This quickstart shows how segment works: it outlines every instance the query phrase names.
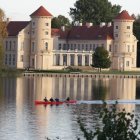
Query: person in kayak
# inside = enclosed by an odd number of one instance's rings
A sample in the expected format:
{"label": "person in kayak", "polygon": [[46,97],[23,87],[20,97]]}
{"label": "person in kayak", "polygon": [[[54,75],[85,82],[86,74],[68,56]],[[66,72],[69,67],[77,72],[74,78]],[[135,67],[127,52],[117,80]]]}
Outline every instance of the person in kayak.
{"label": "person in kayak", "polygon": [[68,97],[67,96],[66,101],[70,101],[70,97]]}
{"label": "person in kayak", "polygon": [[51,102],[55,101],[54,100],[51,96],[50,101]]}
{"label": "person in kayak", "polygon": [[46,103],[48,101],[46,97],[45,96],[44,100]]}
{"label": "person in kayak", "polygon": [[55,98],[55,101],[58,102],[59,102],[59,98]]}

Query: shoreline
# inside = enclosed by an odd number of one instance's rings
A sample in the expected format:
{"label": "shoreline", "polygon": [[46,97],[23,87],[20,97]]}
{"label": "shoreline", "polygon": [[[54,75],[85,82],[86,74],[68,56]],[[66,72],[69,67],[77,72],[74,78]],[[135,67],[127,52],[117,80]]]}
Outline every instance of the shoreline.
{"label": "shoreline", "polygon": [[42,77],[80,77],[95,78],[140,78],[140,74],[122,74],[124,73],[120,74],[105,74],[99,73],[97,74],[91,73],[92,74],[88,73],[28,73],[26,72],[21,75],[26,77],[29,76],[35,77],[33,76]]}

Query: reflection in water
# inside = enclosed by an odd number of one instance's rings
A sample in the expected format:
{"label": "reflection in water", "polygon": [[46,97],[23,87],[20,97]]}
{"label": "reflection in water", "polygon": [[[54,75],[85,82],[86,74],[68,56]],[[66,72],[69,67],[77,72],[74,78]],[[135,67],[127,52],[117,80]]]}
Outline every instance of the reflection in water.
{"label": "reflection in water", "polygon": [[[93,115],[97,123],[97,113],[93,111],[99,105],[74,105],[66,106],[68,105],[52,106],[34,106],[34,100],[42,100],[45,96],[49,99],[50,97],[64,99],[69,96],[71,99],[82,100],[112,100],[117,99],[132,100],[136,100],[136,90],[138,93],[139,86],[136,87],[136,83],[139,83],[139,80],[128,78],[118,78],[116,79],[112,78],[97,79],[99,78],[69,77],[21,77],[17,78],[0,78],[0,113],[0,130],[0,134],[1,140],[5,140],[9,139],[16,140],[22,139],[31,140],[43,140],[47,136],[53,138],[59,136],[64,140],[75,140],[76,136],[82,135],[78,126],[76,120],[78,113],[78,109],[83,116],[92,117]],[[129,112],[135,109],[135,104],[124,104],[119,106],[119,108],[126,108]],[[138,106],[136,111],[140,112]]]}
{"label": "reflection in water", "polygon": [[106,78],[102,79],[84,78],[75,78],[67,77],[69,78],[63,77],[25,77],[23,82],[18,81],[17,84],[17,91],[19,87],[19,89],[21,93],[21,89],[26,92],[30,89],[31,94],[34,94],[34,98],[38,100],[42,99],[46,96],[48,98],[52,97],[57,98],[55,97],[61,98],[65,98],[69,96],[70,98],[80,100],[94,100],[121,99],[132,100],[136,98],[136,79],[134,79],[128,78],[130,79],[124,78],[112,79]]}

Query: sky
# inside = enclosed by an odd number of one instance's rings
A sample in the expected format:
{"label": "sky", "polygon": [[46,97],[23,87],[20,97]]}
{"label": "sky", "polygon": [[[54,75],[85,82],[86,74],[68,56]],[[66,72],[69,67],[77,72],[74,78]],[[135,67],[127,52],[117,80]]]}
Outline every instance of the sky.
{"label": "sky", "polygon": [[[3,9],[6,15],[6,17],[10,18],[10,20],[15,21],[28,21],[30,20],[30,16],[28,16],[41,6],[43,6],[54,16],[63,15],[69,18],[71,17],[69,15],[70,7],[74,7],[74,2],[75,4],[76,0],[0,0],[0,8]],[[122,6],[122,10],[127,10],[130,14],[136,14],[134,15],[140,14],[140,0],[108,0],[113,4],[118,4]]]}

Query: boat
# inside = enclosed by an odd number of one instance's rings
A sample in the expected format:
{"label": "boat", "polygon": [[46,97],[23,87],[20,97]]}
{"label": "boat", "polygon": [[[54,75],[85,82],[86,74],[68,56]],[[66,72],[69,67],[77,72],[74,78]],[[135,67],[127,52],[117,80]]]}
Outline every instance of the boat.
{"label": "boat", "polygon": [[77,102],[76,100],[63,101],[55,102],[57,101],[49,102],[51,101],[44,102],[46,101],[35,100],[35,104],[42,104],[47,105],[48,104],[53,105],[57,105],[65,103],[68,104],[73,104]]}

